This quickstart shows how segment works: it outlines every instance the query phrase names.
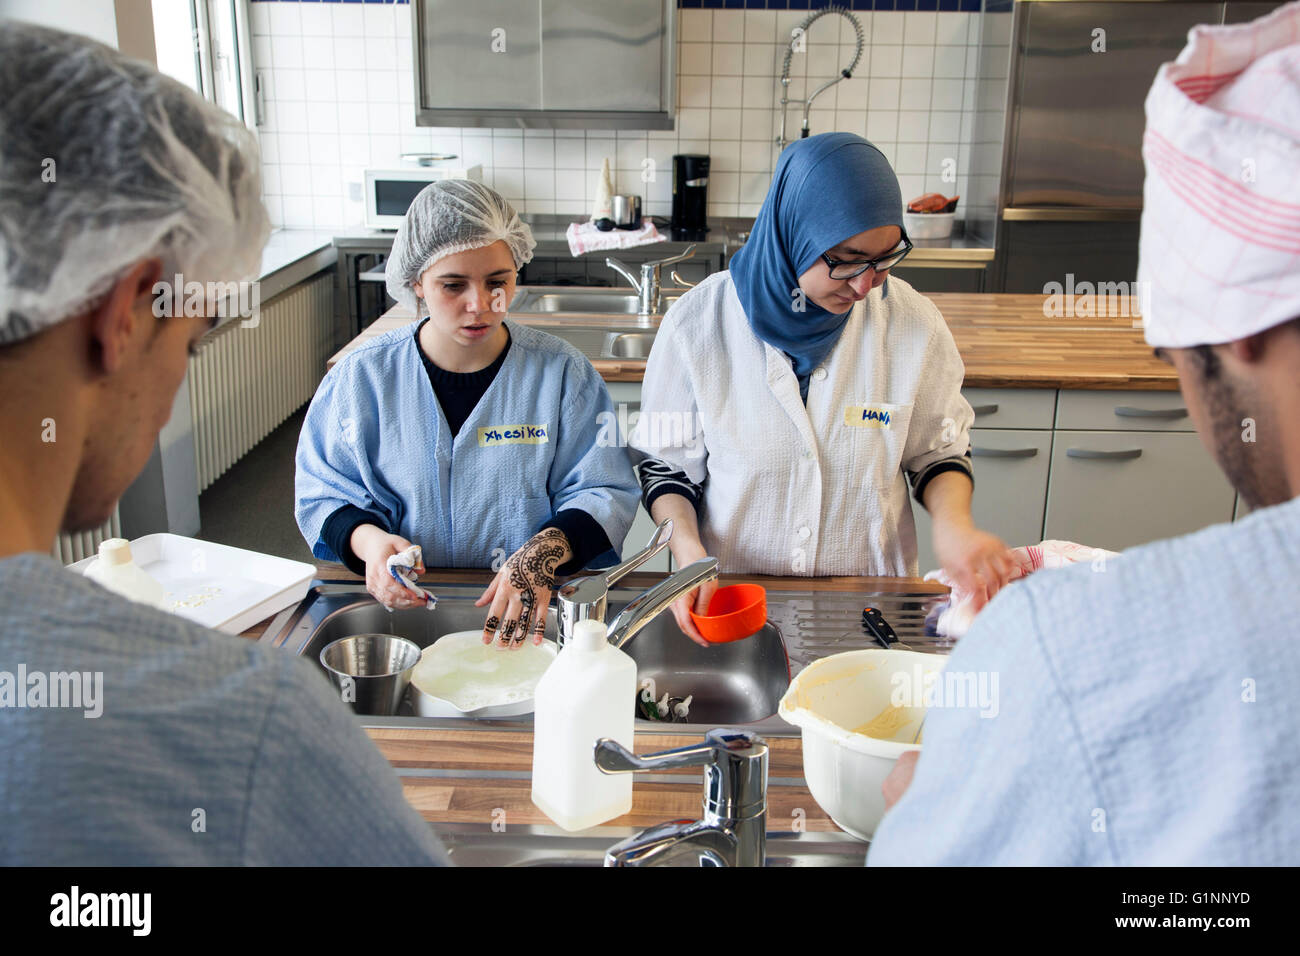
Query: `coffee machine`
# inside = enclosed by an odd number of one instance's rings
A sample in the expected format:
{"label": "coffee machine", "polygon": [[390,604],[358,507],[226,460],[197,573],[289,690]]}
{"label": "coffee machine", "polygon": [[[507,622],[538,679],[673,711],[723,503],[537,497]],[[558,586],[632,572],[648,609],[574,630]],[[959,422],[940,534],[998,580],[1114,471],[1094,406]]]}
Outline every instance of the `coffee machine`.
{"label": "coffee machine", "polygon": [[709,155],[695,154],[678,154],[673,156],[673,189],[672,198],[671,237],[673,241],[703,241],[708,231],[707,220],[707,194],[710,160]]}

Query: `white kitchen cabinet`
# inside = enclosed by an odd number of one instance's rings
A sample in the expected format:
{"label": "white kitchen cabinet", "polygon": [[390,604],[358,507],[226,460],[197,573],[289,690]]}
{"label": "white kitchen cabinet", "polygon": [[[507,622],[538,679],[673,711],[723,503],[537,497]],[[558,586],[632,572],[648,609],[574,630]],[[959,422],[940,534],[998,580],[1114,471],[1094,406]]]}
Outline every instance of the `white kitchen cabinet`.
{"label": "white kitchen cabinet", "polygon": [[1155,540],[1181,535],[1215,523],[1232,520],[1235,494],[1217,465],[1205,451],[1195,432],[1098,431],[1060,429],[1055,432],[1047,501],[1045,537],[1075,541],[1090,546],[1118,550]]}
{"label": "white kitchen cabinet", "polygon": [[[1043,429],[973,429],[971,435],[975,487],[972,503],[972,514],[977,527],[998,535],[1011,547],[1036,544],[1042,536],[1052,445],[1052,431]],[[919,574],[939,567],[932,548],[932,526],[928,513],[913,500],[913,511],[917,526]]]}
{"label": "white kitchen cabinet", "polygon": [[[622,430],[622,423],[627,422],[629,428],[633,425],[640,410],[642,386],[640,382],[613,382],[606,383],[614,404],[616,416],[619,423],[619,438],[622,447],[626,449],[627,434]],[[623,558],[627,558],[645,546],[654,532],[655,524],[642,505],[638,504],[636,515],[630,531],[622,544],[621,552]],[[670,568],[670,553],[667,548],[641,566],[638,570],[647,571],[667,572]]]}

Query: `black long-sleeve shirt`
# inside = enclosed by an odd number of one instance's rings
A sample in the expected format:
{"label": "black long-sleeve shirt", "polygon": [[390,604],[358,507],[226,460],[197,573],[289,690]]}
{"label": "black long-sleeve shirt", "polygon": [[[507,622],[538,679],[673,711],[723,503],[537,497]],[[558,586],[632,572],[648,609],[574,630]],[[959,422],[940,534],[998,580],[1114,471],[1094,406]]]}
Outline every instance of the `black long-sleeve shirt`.
{"label": "black long-sleeve shirt", "polygon": [[[656,499],[666,494],[677,494],[688,499],[698,513],[702,503],[704,485],[692,482],[686,473],[659,459],[647,458],[636,465],[635,470],[642,489],[642,502],[647,512],[651,514],[651,506]],[[915,499],[924,506],[923,492],[930,481],[939,474],[949,471],[957,471],[966,475],[973,483],[973,471],[969,448],[963,456],[945,459],[933,463],[919,472],[907,472]]]}
{"label": "black long-sleeve shirt", "polygon": [[[414,331],[418,350],[436,398],[454,438],[494,381],[504,362],[511,346],[509,339],[501,354],[489,366],[475,372],[459,373],[441,369],[428,358],[417,342],[422,323]],[[556,512],[538,531],[552,526],[562,531],[568,540],[574,558],[556,570],[560,573],[571,573],[585,567],[590,561],[611,549],[611,544],[602,526],[585,511],[570,508]],[[372,524],[395,534],[383,517],[353,505],[345,505],[334,512],[325,522],[321,535],[328,547],[341,558],[345,566],[355,573],[365,575],[365,563],[351,550],[351,534],[362,524]]]}

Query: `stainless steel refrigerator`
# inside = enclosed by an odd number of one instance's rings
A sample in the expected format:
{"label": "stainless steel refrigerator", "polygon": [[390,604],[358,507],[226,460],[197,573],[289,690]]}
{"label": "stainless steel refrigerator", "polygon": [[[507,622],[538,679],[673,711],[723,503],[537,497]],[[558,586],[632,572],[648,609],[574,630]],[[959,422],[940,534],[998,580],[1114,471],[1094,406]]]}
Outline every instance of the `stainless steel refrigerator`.
{"label": "stainless steel refrigerator", "polygon": [[[1276,2],[1192,2],[1185,0],[1134,2],[1073,2],[1057,0],[1024,0],[1014,3],[1006,84],[1006,110],[996,222],[996,257],[991,285],[997,291],[1034,293],[1072,273],[1076,281],[1130,281],[1135,280],[1144,172],[1140,148],[1145,124],[1144,101],[1160,64],[1174,60],[1186,43],[1188,31],[1196,24],[1247,22],[1282,5]],[[1006,10],[1009,4],[989,2],[989,8]]]}

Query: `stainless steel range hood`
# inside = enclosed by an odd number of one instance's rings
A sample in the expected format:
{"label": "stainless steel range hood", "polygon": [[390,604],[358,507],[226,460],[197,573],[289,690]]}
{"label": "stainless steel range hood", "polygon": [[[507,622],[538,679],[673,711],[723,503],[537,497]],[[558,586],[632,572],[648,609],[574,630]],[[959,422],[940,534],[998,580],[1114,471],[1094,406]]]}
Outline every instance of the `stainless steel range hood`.
{"label": "stainless steel range hood", "polygon": [[674,127],[676,51],[676,0],[499,0],[412,0],[416,121],[421,126],[547,128],[670,129]]}

